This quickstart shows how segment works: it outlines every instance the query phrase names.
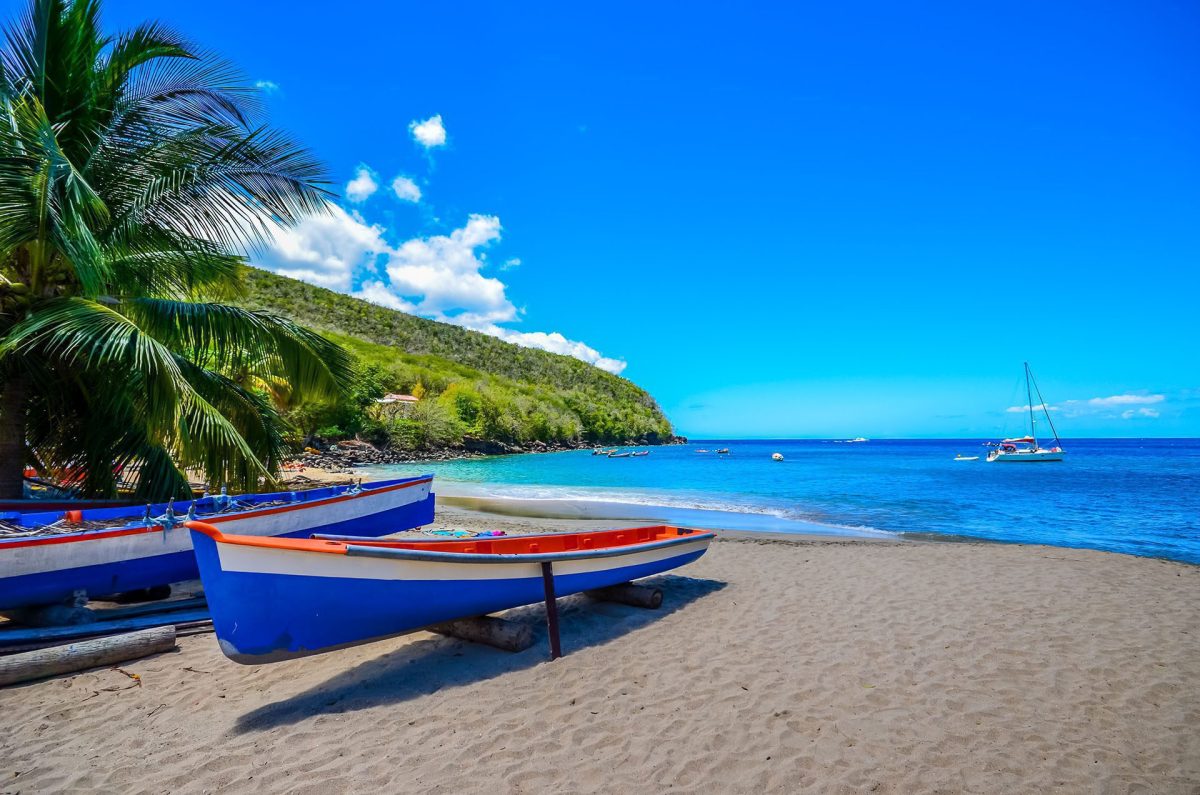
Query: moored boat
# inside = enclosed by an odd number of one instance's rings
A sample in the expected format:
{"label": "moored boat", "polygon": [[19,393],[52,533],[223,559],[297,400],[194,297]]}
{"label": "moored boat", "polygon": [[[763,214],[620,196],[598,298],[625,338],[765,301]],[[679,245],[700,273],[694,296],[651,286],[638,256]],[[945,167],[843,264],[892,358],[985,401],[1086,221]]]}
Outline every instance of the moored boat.
{"label": "moored boat", "polygon": [[627,451],[625,452],[618,452],[614,451],[609,453],[607,457],[610,458],[623,458],[630,457],[631,453]]}
{"label": "moored boat", "polygon": [[[1049,413],[1049,407],[1045,403],[1027,362],[1024,365],[1028,403],[1029,435],[1021,437],[1004,439],[996,443],[988,443],[992,448],[987,455],[987,462],[1017,463],[1022,462],[1058,462],[1064,460],[1065,454]],[[1054,437],[1054,445],[1049,448],[1042,448],[1036,436],[1035,408],[1032,397],[1035,392],[1038,397],[1040,407]]]}
{"label": "moored boat", "polygon": [[180,505],[187,514],[174,512],[174,504],[33,513],[13,513],[0,516],[0,610],[56,603],[85,596],[99,596],[197,578],[198,572],[189,532],[180,525],[186,519],[196,517],[240,535],[271,537],[307,536],[313,533],[342,533],[363,536],[380,536],[428,524],[433,518],[432,474],[352,486],[334,486],[301,491],[235,496],[215,495]]}
{"label": "moored boat", "polygon": [[188,522],[220,649],[232,660],[247,664],[266,663],[314,654],[412,632],[439,623],[541,602],[545,597],[545,577],[552,577],[554,594],[562,596],[621,583],[680,567],[704,555],[715,533],[665,526],[602,531],[447,541],[415,540],[396,541],[274,538],[232,536],[205,522]]}
{"label": "moored boat", "polygon": [[994,444],[994,448],[987,455],[987,461],[1008,463],[1017,462],[1037,462],[1064,461],[1065,451],[1058,446],[1043,448],[1034,440],[1027,437],[1016,439],[1006,439]]}

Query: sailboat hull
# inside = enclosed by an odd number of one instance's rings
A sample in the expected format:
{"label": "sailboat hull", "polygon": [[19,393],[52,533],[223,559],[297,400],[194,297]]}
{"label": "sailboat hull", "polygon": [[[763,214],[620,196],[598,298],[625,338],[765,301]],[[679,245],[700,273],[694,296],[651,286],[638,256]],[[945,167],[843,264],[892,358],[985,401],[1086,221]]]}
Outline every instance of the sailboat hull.
{"label": "sailboat hull", "polygon": [[987,460],[991,462],[1014,463],[1050,462],[1064,461],[1065,452],[1061,451],[1055,452],[1038,450],[1038,451],[996,452],[989,455]]}

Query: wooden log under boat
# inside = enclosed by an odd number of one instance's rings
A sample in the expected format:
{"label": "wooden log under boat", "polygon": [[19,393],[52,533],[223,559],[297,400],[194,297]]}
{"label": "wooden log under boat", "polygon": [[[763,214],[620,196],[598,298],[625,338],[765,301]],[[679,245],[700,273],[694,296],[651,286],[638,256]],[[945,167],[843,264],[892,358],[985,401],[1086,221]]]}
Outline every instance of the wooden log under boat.
{"label": "wooden log under boat", "polygon": [[524,651],[532,646],[534,642],[532,627],[492,616],[479,616],[446,622],[427,628],[432,632],[464,640],[485,644],[505,651],[516,652]]}
{"label": "wooden log under boat", "polygon": [[627,582],[603,588],[586,591],[586,595],[599,600],[615,602],[628,605],[650,609],[656,609],[660,607],[663,600],[663,594],[661,589]]}
{"label": "wooden log under boat", "polygon": [[172,650],[176,644],[175,626],[168,626],[141,630],[135,632],[83,641],[63,646],[56,646],[0,657],[0,687],[46,677],[114,664]]}

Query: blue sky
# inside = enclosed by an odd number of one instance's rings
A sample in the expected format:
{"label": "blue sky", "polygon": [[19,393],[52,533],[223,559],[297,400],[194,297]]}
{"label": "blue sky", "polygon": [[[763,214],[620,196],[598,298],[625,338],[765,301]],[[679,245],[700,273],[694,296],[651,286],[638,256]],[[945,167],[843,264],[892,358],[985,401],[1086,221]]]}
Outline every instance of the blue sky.
{"label": "blue sky", "polygon": [[115,28],[155,16],[232,60],[267,90],[271,122],[294,133],[326,162],[339,192],[355,185],[338,216],[298,231],[260,258],[263,264],[398,306],[597,361],[651,390],[683,433],[698,436],[986,436],[1012,429],[1022,360],[1032,361],[1064,436],[1200,435],[1200,69],[1200,9],[1190,2],[959,3],[597,4],[163,2],[108,0],[106,21]]}

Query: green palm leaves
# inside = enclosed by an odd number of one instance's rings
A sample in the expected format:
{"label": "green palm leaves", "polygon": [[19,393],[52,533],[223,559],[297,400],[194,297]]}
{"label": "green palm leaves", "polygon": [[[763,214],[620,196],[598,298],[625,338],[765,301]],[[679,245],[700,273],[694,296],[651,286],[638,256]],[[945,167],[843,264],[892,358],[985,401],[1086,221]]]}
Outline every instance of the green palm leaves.
{"label": "green palm leaves", "polygon": [[229,66],[156,23],[111,38],[102,34],[96,0],[36,0],[9,30],[0,60],[0,497],[19,496],[21,467],[28,462],[45,472],[73,478],[88,495],[113,495],[119,481],[131,482],[140,496],[159,497],[184,492],[189,469],[210,481],[248,488],[277,471],[283,449],[276,399],[294,402],[337,395],[350,375],[350,362],[343,349],[279,316],[213,303],[211,299],[237,292],[244,253],[268,240],[273,228],[326,208],[322,169],[305,149],[258,122],[258,100]]}

